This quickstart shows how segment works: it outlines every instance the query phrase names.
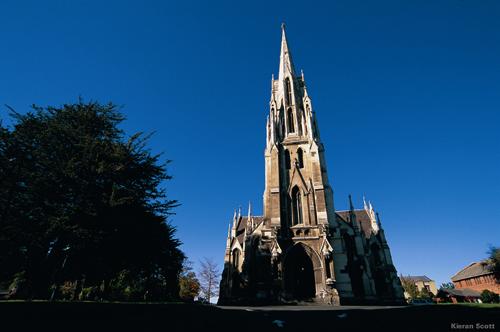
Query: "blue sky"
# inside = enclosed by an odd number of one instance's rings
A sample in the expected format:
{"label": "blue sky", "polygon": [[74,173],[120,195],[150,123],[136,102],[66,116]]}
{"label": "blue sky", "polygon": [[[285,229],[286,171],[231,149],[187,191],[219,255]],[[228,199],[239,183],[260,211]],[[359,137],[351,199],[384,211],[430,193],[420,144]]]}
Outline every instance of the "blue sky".
{"label": "blue sky", "polygon": [[[268,112],[271,74],[278,72],[281,21],[286,21],[289,42],[297,69],[303,69],[318,118],[337,209],[346,209],[349,192],[360,208],[364,194],[380,213],[398,273],[426,275],[441,283],[470,262],[484,258],[489,244],[500,245],[500,25],[500,4],[497,0],[381,1],[282,2],[190,1],[3,1],[0,6],[0,105],[7,104],[24,113],[32,105],[57,105],[76,101],[78,97],[122,105],[128,120],[122,125],[129,134],[138,131],[155,132],[150,147],[173,160],[169,171],[175,178],[167,185],[170,197],[183,203],[172,220],[189,258],[196,262],[202,257],[211,257],[222,263],[227,226],[235,208],[253,203],[255,213],[261,213],[264,176],[265,119]],[[2,106],[0,116],[4,119],[8,110]]]}

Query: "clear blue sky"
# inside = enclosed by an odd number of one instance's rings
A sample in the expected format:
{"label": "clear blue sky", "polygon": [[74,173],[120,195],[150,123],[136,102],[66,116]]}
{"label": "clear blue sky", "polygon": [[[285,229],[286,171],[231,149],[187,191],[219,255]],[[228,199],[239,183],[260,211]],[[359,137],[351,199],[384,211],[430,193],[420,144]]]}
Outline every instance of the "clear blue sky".
{"label": "clear blue sky", "polygon": [[[264,176],[265,119],[268,112],[271,74],[278,71],[281,21],[286,21],[289,40],[297,70],[303,69],[316,112],[325,147],[330,180],[334,189],[336,207],[346,209],[348,193],[352,193],[359,208],[364,194],[380,212],[398,272],[428,276],[441,283],[470,262],[484,258],[489,244],[500,245],[500,2],[496,0],[400,1],[259,2],[121,1],[41,1],[3,0],[0,5],[0,102],[25,113],[31,104],[54,105],[76,101],[78,97],[123,105],[126,132],[156,131],[150,146],[173,161],[169,170],[175,179],[168,184],[169,195],[182,203],[173,219],[187,255],[195,262],[205,255],[222,263],[227,226],[234,209],[252,202],[256,213],[261,213]],[[2,106],[0,116],[4,119],[8,110]]]}

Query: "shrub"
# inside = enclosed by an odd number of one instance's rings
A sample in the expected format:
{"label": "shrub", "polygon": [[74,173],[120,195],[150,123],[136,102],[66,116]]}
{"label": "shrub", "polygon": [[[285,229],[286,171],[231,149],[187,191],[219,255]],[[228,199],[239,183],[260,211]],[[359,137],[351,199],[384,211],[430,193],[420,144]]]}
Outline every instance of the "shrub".
{"label": "shrub", "polygon": [[83,288],[79,294],[78,299],[81,301],[94,301],[99,299],[99,287],[94,287],[87,287]]}
{"label": "shrub", "polygon": [[23,271],[15,274],[8,288],[9,292],[8,298],[11,299],[26,299],[29,293],[29,289],[28,282],[25,275],[25,271]]}
{"label": "shrub", "polygon": [[483,290],[481,294],[481,301],[484,303],[499,303],[499,294],[497,294],[491,291],[487,290]]}
{"label": "shrub", "polygon": [[139,282],[137,282],[138,277],[133,275],[129,270],[121,270],[116,277],[111,280],[109,284],[110,298],[111,300],[126,301],[135,301],[142,300],[145,292],[144,286]]}
{"label": "shrub", "polygon": [[65,281],[60,287],[59,285],[59,290],[61,298],[65,300],[74,300],[76,297],[76,295],[77,281]]}

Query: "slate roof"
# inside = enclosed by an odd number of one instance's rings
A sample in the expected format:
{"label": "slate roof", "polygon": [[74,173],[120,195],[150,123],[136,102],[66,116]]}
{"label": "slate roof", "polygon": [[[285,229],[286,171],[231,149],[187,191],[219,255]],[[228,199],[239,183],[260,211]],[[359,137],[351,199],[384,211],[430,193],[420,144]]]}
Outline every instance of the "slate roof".
{"label": "slate roof", "polygon": [[467,288],[463,288],[459,289],[441,289],[440,292],[443,292],[454,296],[469,297],[474,297],[479,298],[481,295],[481,293],[477,291]]}
{"label": "slate roof", "polygon": [[[236,236],[238,241],[242,246],[243,242],[244,234],[248,221],[248,216],[241,216],[241,217],[238,224],[236,232]],[[251,216],[251,217],[254,221],[254,225],[255,227],[261,223],[264,219],[264,217],[262,216]]]}
{"label": "slate roof", "polygon": [[488,260],[483,260],[483,261],[471,263],[466,267],[458,272],[453,276],[451,278],[452,281],[459,281],[465,279],[467,279],[484,275],[492,274],[491,265]]}
{"label": "slate roof", "polygon": [[420,282],[418,281],[425,282],[429,282],[433,281],[433,280],[424,275],[422,276],[403,276],[404,279],[409,280],[413,282]]}
{"label": "slate roof", "polygon": [[[370,217],[365,209],[361,209],[357,210],[353,210],[356,217],[356,220],[360,223],[362,231],[364,232],[367,238],[371,236],[372,226],[371,222]],[[337,215],[339,216],[345,221],[349,223],[351,222],[350,217],[350,213],[349,209],[344,211],[336,211]]]}

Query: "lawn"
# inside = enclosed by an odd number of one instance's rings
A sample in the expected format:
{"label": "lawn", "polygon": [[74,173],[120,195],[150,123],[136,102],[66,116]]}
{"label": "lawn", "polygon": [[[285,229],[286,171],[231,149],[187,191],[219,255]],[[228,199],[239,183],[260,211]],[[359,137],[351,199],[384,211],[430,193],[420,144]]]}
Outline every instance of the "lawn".
{"label": "lawn", "polygon": [[299,331],[303,332],[328,331],[450,331],[452,324],[478,324],[495,327],[489,331],[500,329],[500,308],[496,306],[438,305],[414,306],[371,310],[353,307],[326,311],[324,307],[318,309],[309,307],[305,310],[292,310],[285,308],[270,311],[265,308],[223,309],[213,306],[164,303],[154,304],[125,303],[65,302],[37,302],[0,302],[0,327],[10,327],[9,331],[29,330],[34,331],[80,329],[95,331],[117,331],[125,328],[140,331],[147,331],[154,327],[160,326],[162,331],[250,331],[254,332],[269,331]]}
{"label": "lawn", "polygon": [[460,303],[456,304],[446,303],[442,303],[438,305],[446,305],[459,306],[463,306],[479,308],[500,308],[500,303]]}

